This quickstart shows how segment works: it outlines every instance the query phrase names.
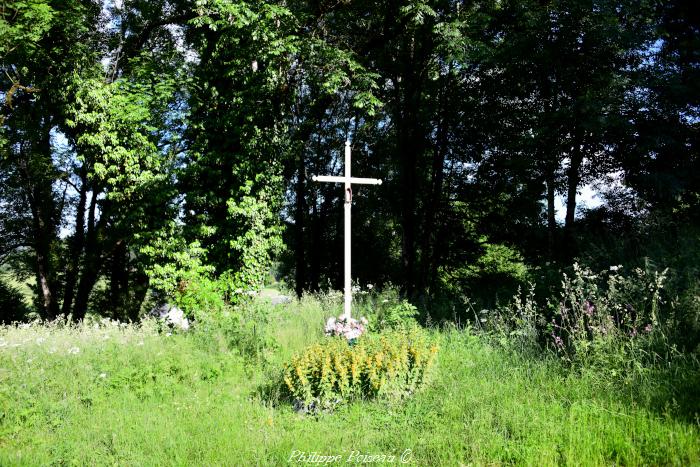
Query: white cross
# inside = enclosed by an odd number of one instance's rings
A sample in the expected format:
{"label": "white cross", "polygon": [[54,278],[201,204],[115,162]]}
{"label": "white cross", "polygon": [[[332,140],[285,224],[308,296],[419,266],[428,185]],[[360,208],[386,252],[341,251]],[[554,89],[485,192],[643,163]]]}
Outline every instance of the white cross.
{"label": "white cross", "polygon": [[340,183],[344,183],[345,202],[344,207],[344,315],[348,320],[351,316],[352,289],[351,286],[351,213],[352,191],[351,184],[358,184],[381,185],[382,179],[361,178],[351,177],[351,144],[349,140],[345,144],[345,162],[344,166],[345,172],[345,176],[313,176],[311,180],[321,182]]}

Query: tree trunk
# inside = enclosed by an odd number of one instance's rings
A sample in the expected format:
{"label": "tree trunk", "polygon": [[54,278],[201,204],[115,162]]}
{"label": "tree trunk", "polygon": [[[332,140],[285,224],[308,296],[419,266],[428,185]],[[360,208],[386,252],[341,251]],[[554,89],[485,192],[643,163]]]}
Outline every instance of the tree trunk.
{"label": "tree trunk", "polygon": [[149,286],[149,279],[147,273],[137,269],[133,275],[134,278],[133,283],[133,298],[128,305],[128,317],[132,322],[136,322],[139,320],[141,308],[143,305]]}
{"label": "tree trunk", "polygon": [[419,291],[430,287],[432,280],[430,276],[433,269],[432,264],[436,261],[435,254],[435,243],[437,239],[435,230],[436,222],[441,205],[444,176],[444,149],[446,145],[447,133],[447,123],[445,114],[446,100],[449,72],[440,87],[439,107],[438,107],[436,139],[433,150],[430,193],[426,211],[426,218],[422,238],[421,253],[422,259],[418,285]]}
{"label": "tree trunk", "polygon": [[295,226],[296,238],[295,261],[296,265],[295,272],[295,290],[298,297],[302,297],[306,284],[306,264],[304,238],[305,212],[305,192],[304,188],[305,180],[305,160],[304,155],[305,145],[302,146],[298,159],[295,208]]}
{"label": "tree trunk", "polygon": [[556,229],[557,227],[555,215],[555,191],[554,172],[549,170],[546,177],[547,195],[547,215],[548,237],[548,255],[551,260],[554,257]]}
{"label": "tree trunk", "polygon": [[50,125],[46,128],[41,127],[42,135],[36,146],[30,149],[29,162],[24,165],[27,185],[31,186],[29,199],[32,216],[32,228],[33,244],[35,252],[37,284],[44,316],[49,319],[57,318],[59,310],[55,290],[55,275],[51,260],[52,245],[56,238],[55,226],[52,214],[54,201],[52,187],[53,178],[47,176],[44,158],[51,159],[50,132]]}
{"label": "tree trunk", "polygon": [[583,152],[580,141],[576,141],[573,148],[570,159],[570,165],[567,174],[567,198],[566,207],[565,228],[568,256],[573,256],[576,252],[575,244],[574,225],[575,221],[576,201],[577,190],[580,183],[580,170],[583,160]]}
{"label": "tree trunk", "polygon": [[110,304],[113,308],[116,316],[120,317],[127,314],[128,293],[129,265],[127,244],[122,240],[118,240],[112,252],[112,256],[110,276]]}
{"label": "tree trunk", "polygon": [[70,256],[67,260],[66,276],[64,294],[62,308],[62,314],[66,315],[70,314],[72,309],[78,275],[78,270],[80,259],[84,249],[85,231],[85,211],[87,200],[87,181],[86,168],[83,166],[80,171],[81,183],[78,206],[76,214],[75,231],[73,238],[71,239]]}
{"label": "tree trunk", "polygon": [[[73,311],[73,320],[82,320],[86,314],[89,296],[98,278],[99,268],[98,262],[100,254],[98,250],[97,233],[99,229],[95,222],[95,215],[98,190],[94,185],[88,214],[87,231],[85,246],[85,251],[83,265],[75,299],[75,305]],[[106,215],[103,211],[100,222],[104,221]]]}
{"label": "tree trunk", "polygon": [[397,116],[398,157],[400,158],[400,185],[399,190],[401,204],[400,208],[402,233],[402,243],[401,256],[403,271],[403,279],[404,290],[407,296],[413,295],[416,283],[415,272],[416,242],[416,194],[419,189],[417,176],[419,155],[422,147],[421,132],[418,120],[418,112],[420,97],[420,91],[415,88],[413,81],[418,78],[409,73],[403,77],[403,100]]}

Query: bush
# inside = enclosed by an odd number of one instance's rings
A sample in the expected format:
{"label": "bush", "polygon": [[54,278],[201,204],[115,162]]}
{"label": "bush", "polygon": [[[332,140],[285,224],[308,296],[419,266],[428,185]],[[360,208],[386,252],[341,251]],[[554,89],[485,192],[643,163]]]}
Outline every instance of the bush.
{"label": "bush", "polygon": [[381,335],[366,335],[359,339],[356,345],[350,346],[343,338],[330,338],[307,348],[292,358],[283,370],[283,391],[301,410],[314,412],[328,409],[347,401],[359,398],[375,398],[400,399],[409,396],[426,384],[439,347],[422,328],[415,326],[410,328],[391,331]]}
{"label": "bush", "polygon": [[30,310],[25,303],[19,290],[0,279],[0,324],[8,324],[19,321],[25,321]]}
{"label": "bush", "polygon": [[358,295],[354,300],[357,303],[355,309],[360,313],[367,316],[369,323],[368,327],[370,331],[379,331],[415,326],[417,322],[418,311],[416,307],[407,300],[400,298],[399,290],[390,284],[388,284],[379,292],[375,292],[376,289],[367,291],[360,291]]}

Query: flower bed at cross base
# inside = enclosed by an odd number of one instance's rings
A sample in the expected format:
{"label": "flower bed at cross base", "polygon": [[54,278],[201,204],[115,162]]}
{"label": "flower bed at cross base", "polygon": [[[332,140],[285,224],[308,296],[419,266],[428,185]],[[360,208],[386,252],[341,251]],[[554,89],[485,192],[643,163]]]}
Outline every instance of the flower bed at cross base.
{"label": "flower bed at cross base", "polygon": [[283,374],[283,390],[294,402],[295,409],[304,412],[315,412],[332,409],[339,404],[357,398],[367,399],[379,397],[397,399],[408,397],[427,383],[438,351],[438,345],[424,329],[415,326],[410,328],[394,330],[378,335],[364,335],[352,347],[345,338],[332,338],[308,347],[286,364]]}

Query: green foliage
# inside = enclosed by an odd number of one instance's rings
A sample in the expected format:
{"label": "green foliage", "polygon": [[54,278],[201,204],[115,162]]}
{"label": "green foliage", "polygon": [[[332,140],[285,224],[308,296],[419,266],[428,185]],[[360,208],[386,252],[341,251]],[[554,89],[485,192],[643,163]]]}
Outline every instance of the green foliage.
{"label": "green foliage", "polygon": [[159,87],[155,88],[149,82],[143,83],[123,79],[107,84],[101,79],[82,79],[74,74],[73,79],[75,102],[67,109],[68,117],[66,123],[69,128],[79,129],[76,144],[80,160],[89,167],[89,176],[99,186],[106,186],[107,199],[117,202],[132,202],[147,195],[147,190],[165,179],[164,167],[166,159],[156,146],[158,142],[153,133],[159,129],[153,127],[152,112],[156,111],[159,103],[167,102],[173,97],[173,82],[166,77],[148,76],[148,80],[160,79]]}
{"label": "green foliage", "polygon": [[186,246],[182,241],[176,242],[166,236],[157,238],[150,244],[141,248],[141,253],[150,258],[151,266],[147,271],[149,275],[151,287],[160,295],[161,300],[171,300],[191,318],[204,319],[207,315],[218,316],[227,308],[223,298],[223,291],[219,283],[213,276],[214,270],[212,266],[203,264],[202,259],[205,252],[196,241]]}
{"label": "green foliage", "polygon": [[4,61],[7,55],[18,49],[23,52],[36,47],[39,41],[51,27],[55,13],[48,1],[40,0],[18,1],[3,1],[2,10],[0,14],[0,62]]}
{"label": "green foliage", "polygon": [[20,322],[25,320],[30,310],[24,301],[21,291],[5,280],[5,278],[0,276],[0,324],[9,324],[15,322]]}
{"label": "green foliage", "polygon": [[365,335],[354,345],[348,345],[347,340],[340,338],[330,338],[321,343],[310,346],[294,357],[284,368],[283,381],[288,395],[308,410],[317,411],[332,408],[338,404],[354,399],[366,399],[378,397],[393,399],[409,396],[426,384],[438,350],[437,346],[426,332],[415,327],[385,332],[379,336]]}
{"label": "green foliage", "polygon": [[456,265],[447,264],[439,268],[440,289],[456,296],[466,294],[487,302],[494,299],[487,295],[506,294],[511,293],[520,286],[525,284],[529,276],[528,269],[520,252],[516,249],[507,245],[489,242],[483,235],[479,240],[480,253],[470,262],[466,264]]}
{"label": "green foliage", "polygon": [[240,226],[241,234],[230,240],[230,248],[237,253],[240,263],[240,268],[234,271],[228,271],[226,283],[229,292],[238,290],[253,291],[258,291],[262,289],[272,266],[274,257],[285,248],[281,238],[282,228],[279,223],[274,221],[276,217],[273,207],[279,205],[279,200],[272,198],[278,196],[274,188],[280,181],[279,177],[273,177],[266,181],[264,176],[259,176],[257,182],[265,186],[253,194],[253,183],[249,181],[240,188],[242,195],[237,203],[233,198],[228,200],[228,212],[230,220]]}
{"label": "green foliage", "polygon": [[419,313],[417,307],[412,304],[407,300],[400,297],[399,290],[389,283],[381,288],[379,293],[370,292],[368,296],[364,296],[359,300],[363,316],[367,316],[370,330],[376,332],[387,330],[414,326]]}

